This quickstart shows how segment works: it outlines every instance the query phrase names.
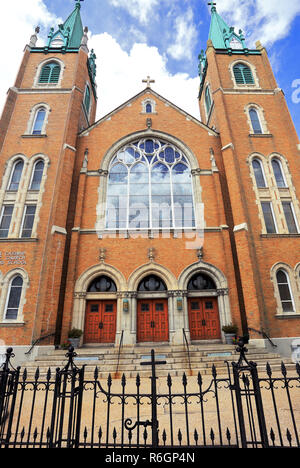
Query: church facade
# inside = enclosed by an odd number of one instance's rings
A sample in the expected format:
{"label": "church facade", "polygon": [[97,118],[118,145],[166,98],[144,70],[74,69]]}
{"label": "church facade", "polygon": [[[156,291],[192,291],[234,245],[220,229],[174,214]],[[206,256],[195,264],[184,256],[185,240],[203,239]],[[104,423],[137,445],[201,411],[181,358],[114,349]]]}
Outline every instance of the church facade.
{"label": "church facade", "polygon": [[248,334],[252,343],[265,347],[267,334],[283,353],[300,334],[300,145],[283,93],[276,83],[265,48],[258,41],[255,49],[248,49],[242,32],[237,33],[224,22],[213,5],[207,50],[200,53],[199,121],[153,90],[149,76],[144,90],[100,120],[95,122],[97,99],[95,53],[88,50],[87,29],[83,29],[78,1],[75,9],[57,31],[51,29],[46,47],[37,47],[38,27],[26,49],[15,84],[9,91],[0,126],[0,241],[1,247],[0,339],[22,356],[35,343],[35,354],[66,342],[72,328],[82,330],[81,345],[117,345],[122,341],[125,346],[152,343],[182,344],[184,332],[190,342],[224,342],[223,325],[236,324],[239,334]]}

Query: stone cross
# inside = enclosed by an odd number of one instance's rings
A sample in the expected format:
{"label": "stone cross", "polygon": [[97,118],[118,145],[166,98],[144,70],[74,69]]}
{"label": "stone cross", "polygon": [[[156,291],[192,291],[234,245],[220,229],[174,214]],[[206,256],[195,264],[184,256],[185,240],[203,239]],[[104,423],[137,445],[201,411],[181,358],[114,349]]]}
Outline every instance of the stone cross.
{"label": "stone cross", "polygon": [[147,76],[147,79],[143,79],[142,81],[143,83],[147,83],[147,88],[151,88],[151,83],[155,83],[155,80],[151,79],[150,76]]}

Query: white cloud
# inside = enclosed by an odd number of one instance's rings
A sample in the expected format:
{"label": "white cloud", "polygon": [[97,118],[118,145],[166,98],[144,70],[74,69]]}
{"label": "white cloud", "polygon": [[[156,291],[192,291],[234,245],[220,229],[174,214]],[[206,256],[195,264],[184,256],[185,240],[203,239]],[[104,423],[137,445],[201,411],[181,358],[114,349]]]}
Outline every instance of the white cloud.
{"label": "white cloud", "polygon": [[97,53],[98,110],[97,118],[105,115],[145,88],[145,84],[141,82],[149,75],[156,81],[152,86],[154,90],[172,102],[197,118],[199,118],[199,113],[197,97],[199,84],[199,78],[190,78],[188,74],[180,73],[173,75],[168,72],[166,65],[167,58],[161,55],[156,47],[150,47],[143,43],[135,43],[129,53],[125,52],[115,39],[107,33],[92,36],[89,42],[89,46],[94,48]]}
{"label": "white cloud", "polygon": [[197,40],[197,31],[194,22],[193,10],[189,7],[185,14],[177,17],[175,21],[175,34],[176,38],[174,43],[169,47],[167,51],[174,59],[179,60],[186,59],[184,58],[190,59],[192,58],[193,44],[195,44]]}
{"label": "white cloud", "polygon": [[217,7],[218,12],[232,25],[243,29],[247,34],[248,40],[251,46],[258,40],[267,45],[271,45],[278,40],[285,38],[289,33],[293,21],[300,12],[300,0],[285,1],[281,0],[218,0]]}
{"label": "white cloud", "polygon": [[0,76],[0,116],[5,100],[5,93],[14,83],[22,58],[23,51],[26,43],[29,43],[30,37],[34,32],[34,27],[38,25],[48,32],[49,27],[54,26],[62,22],[62,19],[57,18],[48,11],[42,0],[11,0],[1,7],[0,23],[1,37],[1,62],[5,65]]}
{"label": "white cloud", "polygon": [[147,23],[150,18],[153,17],[153,8],[158,4],[158,0],[110,0],[110,3],[115,7],[121,7],[127,10],[131,15],[136,18],[143,23]]}

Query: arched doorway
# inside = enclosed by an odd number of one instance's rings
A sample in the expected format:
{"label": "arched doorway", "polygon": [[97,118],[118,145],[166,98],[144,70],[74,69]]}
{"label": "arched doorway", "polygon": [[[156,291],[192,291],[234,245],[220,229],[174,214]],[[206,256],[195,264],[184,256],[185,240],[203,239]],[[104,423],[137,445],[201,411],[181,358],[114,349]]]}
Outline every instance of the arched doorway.
{"label": "arched doorway", "polygon": [[117,310],[117,298],[105,298],[112,293],[112,297],[117,293],[117,287],[113,280],[107,276],[102,275],[93,280],[90,284],[87,290],[90,297],[93,296],[93,298],[87,300],[86,305],[84,339],[84,343],[114,343],[116,334]]}
{"label": "arched doorway", "polygon": [[220,321],[219,317],[218,300],[216,293],[216,287],[215,283],[210,276],[199,272],[192,276],[188,283],[188,311],[190,335],[191,340],[203,340],[220,339],[221,337]]}
{"label": "arched doorway", "polygon": [[155,275],[148,275],[138,285],[137,318],[137,342],[165,342],[169,341],[168,301],[167,296],[167,288],[163,280]]}

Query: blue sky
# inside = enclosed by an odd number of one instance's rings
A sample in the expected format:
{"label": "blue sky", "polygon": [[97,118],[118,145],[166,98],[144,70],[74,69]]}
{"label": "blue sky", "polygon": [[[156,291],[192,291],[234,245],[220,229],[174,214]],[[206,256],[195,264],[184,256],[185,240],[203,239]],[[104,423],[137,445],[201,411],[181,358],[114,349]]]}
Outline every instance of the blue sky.
{"label": "blue sky", "polygon": [[[81,12],[84,25],[89,26],[90,36],[89,47],[94,48],[98,58],[98,89],[99,95],[98,118],[107,113],[144,88],[141,80],[149,74],[157,81],[152,88],[198,118],[197,97],[199,83],[198,72],[198,55],[201,49],[205,49],[209,31],[210,15],[206,0],[84,0],[82,4]],[[259,39],[266,46],[279,86],[284,90],[291,113],[300,136],[300,0],[292,0],[288,2],[272,0],[218,0],[217,5],[218,11],[229,24],[244,30],[250,47]],[[61,19],[65,20],[74,7],[74,0],[11,0],[1,7],[0,26],[6,27],[14,48],[13,54],[7,52],[7,44],[2,42],[4,56],[7,60],[9,72],[5,77],[0,78],[0,106],[2,106],[7,88],[13,84],[14,77],[22,57],[22,48],[29,40],[30,35],[38,23],[41,27],[40,44],[45,40],[50,26],[55,26]]]}

